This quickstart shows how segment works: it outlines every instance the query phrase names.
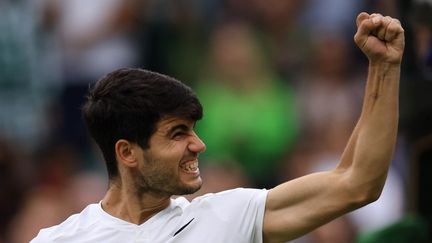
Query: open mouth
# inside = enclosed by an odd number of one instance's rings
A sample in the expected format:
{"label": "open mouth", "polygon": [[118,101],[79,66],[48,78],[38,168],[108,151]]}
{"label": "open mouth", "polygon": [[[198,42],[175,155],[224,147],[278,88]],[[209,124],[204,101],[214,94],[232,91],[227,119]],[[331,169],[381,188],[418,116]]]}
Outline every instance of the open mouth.
{"label": "open mouth", "polygon": [[198,164],[198,160],[196,159],[189,161],[181,164],[180,167],[184,172],[189,173],[197,173],[199,170]]}

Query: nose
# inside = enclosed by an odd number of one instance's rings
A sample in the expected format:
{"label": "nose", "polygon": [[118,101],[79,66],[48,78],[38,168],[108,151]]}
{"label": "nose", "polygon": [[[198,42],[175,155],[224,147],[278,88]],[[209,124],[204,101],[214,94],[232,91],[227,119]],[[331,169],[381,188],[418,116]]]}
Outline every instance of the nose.
{"label": "nose", "polygon": [[206,149],[206,145],[204,143],[198,136],[195,132],[193,132],[192,139],[188,146],[188,149],[192,152],[197,153],[201,153],[205,151]]}

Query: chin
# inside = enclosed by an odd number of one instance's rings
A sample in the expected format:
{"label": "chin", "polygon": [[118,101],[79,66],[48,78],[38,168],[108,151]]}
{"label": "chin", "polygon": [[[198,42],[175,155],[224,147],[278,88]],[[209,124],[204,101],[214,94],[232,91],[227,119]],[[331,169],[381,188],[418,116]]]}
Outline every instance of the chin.
{"label": "chin", "polygon": [[196,192],[200,189],[202,185],[202,181],[201,178],[197,178],[196,181],[191,182],[187,183],[184,184],[179,191],[182,193],[178,194],[179,195],[185,195],[192,194]]}

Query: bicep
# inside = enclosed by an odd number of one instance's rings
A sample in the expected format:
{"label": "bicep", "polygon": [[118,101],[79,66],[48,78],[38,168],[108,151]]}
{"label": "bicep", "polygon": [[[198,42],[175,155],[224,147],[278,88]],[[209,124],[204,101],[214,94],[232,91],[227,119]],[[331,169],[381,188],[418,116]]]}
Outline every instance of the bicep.
{"label": "bicep", "polygon": [[361,200],[350,190],[348,174],[334,170],[332,171],[310,174],[282,184],[270,190],[267,197],[266,206],[264,217],[263,234],[265,242],[276,242],[287,241],[298,237],[341,215],[358,207]]}

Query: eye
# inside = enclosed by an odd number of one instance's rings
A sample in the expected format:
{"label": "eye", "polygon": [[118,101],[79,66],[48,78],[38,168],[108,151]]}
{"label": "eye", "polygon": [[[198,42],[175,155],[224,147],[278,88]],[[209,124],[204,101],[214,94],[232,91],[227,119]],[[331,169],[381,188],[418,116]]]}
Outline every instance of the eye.
{"label": "eye", "polygon": [[184,132],[179,132],[175,133],[172,137],[173,140],[180,140],[186,136],[186,133]]}

